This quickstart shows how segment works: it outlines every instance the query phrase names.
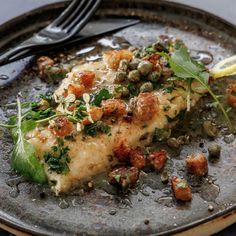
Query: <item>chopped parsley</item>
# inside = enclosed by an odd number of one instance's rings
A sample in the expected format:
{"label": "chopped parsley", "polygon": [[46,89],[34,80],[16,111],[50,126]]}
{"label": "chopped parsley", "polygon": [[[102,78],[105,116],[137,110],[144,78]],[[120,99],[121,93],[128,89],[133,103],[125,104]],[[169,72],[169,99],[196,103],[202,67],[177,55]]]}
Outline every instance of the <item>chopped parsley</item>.
{"label": "chopped parsley", "polygon": [[105,88],[102,89],[98,92],[92,95],[93,99],[92,97],[92,105],[99,106],[101,105],[102,100],[106,100],[111,98],[112,96],[109,91]]}
{"label": "chopped parsley", "polygon": [[28,119],[35,120],[39,120],[47,118],[56,114],[50,106],[49,108],[48,108],[44,110],[33,111],[33,110],[29,112],[29,114],[25,117]]}
{"label": "chopped parsley", "polygon": [[57,140],[58,144],[57,146],[53,146],[51,149],[53,150],[50,152],[46,152],[44,155],[44,159],[47,164],[48,164],[49,168],[49,170],[57,173],[58,174],[65,174],[69,172],[69,170],[68,163],[70,162],[70,158],[68,152],[70,147],[64,146],[64,142],[63,139],[58,138]]}
{"label": "chopped parsley", "polygon": [[87,111],[85,106],[83,105],[81,105],[76,109],[75,114],[75,118],[79,120],[81,120],[85,117],[87,116]]}
{"label": "chopped parsley", "polygon": [[172,93],[173,91],[174,89],[175,91],[175,87],[173,86],[168,86],[170,87],[166,87],[164,90],[168,93]]}
{"label": "chopped parsley", "polygon": [[98,132],[102,133],[109,134],[110,130],[110,126],[109,126],[103,122],[101,121],[97,121],[97,122],[84,126],[84,130],[85,134],[93,137],[97,135]]}
{"label": "chopped parsley", "polygon": [[39,97],[44,100],[46,100],[50,105],[52,101],[52,96],[49,94],[47,94],[43,95],[45,94],[40,94]]}

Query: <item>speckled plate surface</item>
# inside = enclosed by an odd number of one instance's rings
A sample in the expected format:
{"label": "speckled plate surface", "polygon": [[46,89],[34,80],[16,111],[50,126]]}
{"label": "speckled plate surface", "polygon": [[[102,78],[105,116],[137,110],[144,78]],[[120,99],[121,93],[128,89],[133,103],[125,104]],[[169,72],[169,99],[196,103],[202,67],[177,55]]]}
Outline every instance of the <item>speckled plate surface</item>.
{"label": "speckled plate surface", "polygon": [[[0,152],[0,222],[30,233],[38,234],[61,235],[145,235],[153,234],[166,235],[182,231],[236,211],[236,141],[234,137],[223,130],[224,138],[219,137],[216,141],[222,144],[221,158],[216,162],[209,161],[209,176],[199,180],[185,174],[183,160],[188,153],[195,151],[202,151],[207,153],[207,148],[212,141],[200,135],[196,132],[192,134],[193,140],[190,144],[182,147],[177,154],[170,151],[170,158],[167,164],[170,173],[186,177],[189,181],[194,192],[192,202],[183,204],[173,200],[170,186],[162,184],[160,180],[160,174],[150,173],[143,181],[139,188],[129,195],[121,196],[108,193],[101,189],[95,189],[88,193],[84,193],[78,190],[67,196],[56,197],[47,187],[27,182],[14,175],[9,166],[9,157],[12,147],[11,139],[7,131],[1,131]],[[99,50],[109,48],[121,47],[129,43],[137,46],[146,45],[155,41],[158,36],[164,34],[173,35],[184,40],[191,49],[205,50],[214,55],[214,63],[222,58],[236,53],[236,29],[232,26],[214,16],[189,8],[160,1],[143,0],[111,1],[106,0],[99,10],[98,15],[138,16],[142,19],[142,23],[120,31],[114,34],[93,40],[78,46],[78,50],[93,46]],[[55,85],[45,83],[31,73],[24,73],[6,89],[0,89],[1,98],[0,119],[4,120],[12,113],[12,109],[6,109],[3,105],[14,101],[16,95],[20,90],[27,101],[42,91],[52,90]],[[64,4],[60,3],[33,12],[26,17],[21,17],[0,29],[1,35],[5,32],[14,38],[14,33],[10,33],[9,28],[13,32],[18,32],[19,24],[24,26],[24,30],[30,32],[47,23],[51,16],[64,8]],[[195,114],[201,117],[205,111],[195,110]],[[35,28],[28,24],[32,20],[41,24],[35,24]],[[89,58],[93,55],[93,51],[81,56]],[[209,203],[214,207],[214,211],[208,211]]]}

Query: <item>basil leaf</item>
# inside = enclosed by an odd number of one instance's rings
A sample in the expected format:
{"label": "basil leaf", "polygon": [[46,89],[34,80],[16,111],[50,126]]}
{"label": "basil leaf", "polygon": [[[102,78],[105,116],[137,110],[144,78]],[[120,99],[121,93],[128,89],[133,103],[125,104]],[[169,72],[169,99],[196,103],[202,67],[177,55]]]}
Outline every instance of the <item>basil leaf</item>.
{"label": "basil leaf", "polygon": [[28,132],[36,127],[36,123],[35,122],[31,120],[27,120],[22,122],[21,111],[21,106],[19,98],[17,98],[18,112],[18,120],[17,127],[12,129],[12,135],[14,143],[15,144],[13,150],[11,157],[11,167],[22,175],[29,179],[39,183],[45,183],[47,182],[47,178],[45,172],[44,173],[44,168],[39,159],[37,158],[35,149],[33,145],[28,142],[25,138],[26,133],[28,133]]}

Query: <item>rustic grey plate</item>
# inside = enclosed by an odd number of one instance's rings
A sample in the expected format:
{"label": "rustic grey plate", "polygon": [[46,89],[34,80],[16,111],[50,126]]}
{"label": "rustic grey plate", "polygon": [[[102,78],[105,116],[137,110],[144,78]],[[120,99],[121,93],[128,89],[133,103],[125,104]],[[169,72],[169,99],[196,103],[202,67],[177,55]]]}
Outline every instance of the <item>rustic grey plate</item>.
{"label": "rustic grey plate", "polygon": [[[46,186],[42,186],[22,180],[10,170],[9,157],[12,146],[11,138],[6,130],[1,133],[0,146],[0,222],[26,232],[45,235],[147,235],[151,234],[162,235],[168,235],[172,233],[177,233],[236,211],[236,159],[235,155],[236,141],[233,135],[225,134],[225,138],[216,139],[222,146],[221,158],[216,162],[209,162],[209,176],[200,180],[193,179],[187,175],[194,192],[192,202],[184,204],[175,201],[172,197],[170,185],[163,185],[160,180],[160,175],[150,174],[143,181],[139,189],[128,195],[113,195],[101,189],[96,189],[88,193],[77,191],[67,196],[56,197]],[[236,29],[222,20],[210,14],[186,7],[161,1],[147,0],[131,0],[127,1],[117,0],[110,1],[105,0],[97,15],[138,16],[142,19],[142,23],[136,25],[100,39],[93,40],[77,46],[78,50],[92,45],[99,50],[106,48],[114,48],[126,45],[127,41],[135,45],[146,45],[153,42],[160,34],[169,34],[183,39],[190,48],[205,50],[213,54],[215,62],[226,56],[236,53]],[[34,74],[28,71],[19,76],[28,63],[27,61],[19,70],[14,72],[13,66],[9,65],[8,69],[12,70],[12,76],[18,76],[18,80],[14,82],[6,89],[0,90],[1,98],[0,119],[4,120],[14,111],[5,108],[4,104],[14,102],[16,94],[20,91],[28,101],[41,91],[51,90],[55,85],[44,83]],[[43,8],[16,19],[0,28],[0,34],[8,36],[1,39],[2,44],[9,45],[16,41],[16,34],[24,35],[33,31],[44,25],[63,8],[65,4],[61,3]],[[199,135],[194,135],[193,140],[190,145],[184,146],[178,154],[170,152],[171,159],[167,163],[170,173],[185,176],[183,161],[187,153],[195,151],[206,151],[207,156],[207,148],[212,141]],[[208,212],[208,204],[214,205],[214,211]],[[41,22],[33,27],[29,22]],[[201,111],[195,110],[199,117],[203,115]],[[4,74],[4,68],[0,68],[0,74]]]}

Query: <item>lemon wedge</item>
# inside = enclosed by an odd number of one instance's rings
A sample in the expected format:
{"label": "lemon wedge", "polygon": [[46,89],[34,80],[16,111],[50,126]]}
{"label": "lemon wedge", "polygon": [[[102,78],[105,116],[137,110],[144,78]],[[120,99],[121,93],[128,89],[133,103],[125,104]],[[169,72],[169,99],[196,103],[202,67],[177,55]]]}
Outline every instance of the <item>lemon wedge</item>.
{"label": "lemon wedge", "polygon": [[236,55],[234,55],[219,62],[215,65],[214,66],[210,71],[213,77],[215,78],[219,78],[225,76],[230,76],[236,74]]}

